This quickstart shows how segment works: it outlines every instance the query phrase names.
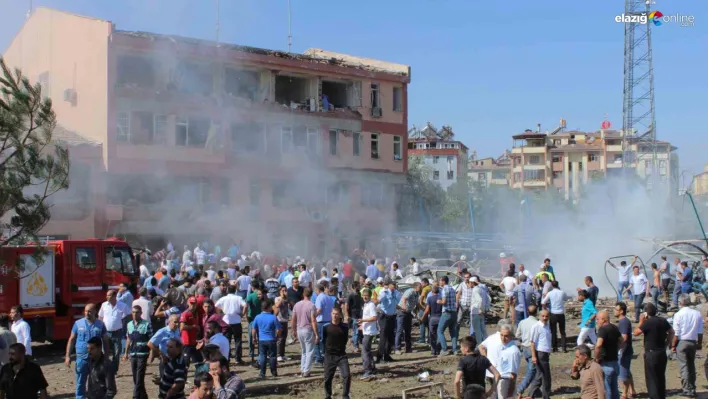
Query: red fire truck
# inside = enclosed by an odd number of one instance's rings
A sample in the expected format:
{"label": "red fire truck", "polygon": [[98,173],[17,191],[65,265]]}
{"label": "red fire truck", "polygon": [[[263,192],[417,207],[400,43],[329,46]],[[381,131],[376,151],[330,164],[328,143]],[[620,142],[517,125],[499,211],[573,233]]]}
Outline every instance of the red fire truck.
{"label": "red fire truck", "polygon": [[[99,304],[105,300],[105,290],[116,288],[123,282],[133,285],[138,275],[131,247],[124,241],[112,238],[104,240],[97,239],[48,241],[44,246],[48,253],[39,263],[32,257],[35,247],[31,245],[23,246],[9,246],[0,248],[0,313],[9,313],[12,306],[19,304],[24,308],[24,318],[31,326],[32,338],[36,340],[63,340],[68,339],[74,321],[83,316],[84,305],[91,303]],[[23,265],[23,269],[20,273],[15,266],[19,260]]]}

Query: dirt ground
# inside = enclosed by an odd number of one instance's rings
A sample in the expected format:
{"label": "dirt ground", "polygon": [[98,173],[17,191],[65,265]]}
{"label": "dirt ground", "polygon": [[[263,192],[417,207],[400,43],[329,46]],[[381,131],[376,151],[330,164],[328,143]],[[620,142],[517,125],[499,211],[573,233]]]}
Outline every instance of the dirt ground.
{"label": "dirt ground", "polygon": [[[444,382],[445,398],[454,395],[454,379],[458,357],[450,356],[440,359],[431,357],[428,348],[422,345],[415,345],[414,353],[395,356],[396,362],[378,368],[377,379],[367,382],[358,379],[361,374],[361,356],[349,355],[352,374],[351,398],[400,398],[403,389],[419,386],[418,374],[429,370],[431,382]],[[275,379],[269,377],[264,380],[257,379],[257,370],[250,366],[231,367],[246,380],[248,397],[269,398],[324,398],[324,392],[321,368],[314,368],[313,377],[306,381],[297,377],[299,361],[299,345],[288,345],[286,354],[294,359],[279,364],[279,377]],[[49,345],[35,350],[49,385],[49,393],[52,398],[72,398],[74,390],[73,362],[71,371],[62,362],[64,349]],[[551,354],[553,397],[579,398],[579,383],[570,379],[569,371],[575,355],[570,349],[574,344],[578,331],[578,320],[568,320],[568,353]],[[636,389],[640,397],[646,397],[643,361],[643,340],[640,336],[633,341],[635,356],[632,366]],[[132,385],[129,362],[122,362],[117,381],[119,399],[132,398]],[[670,361],[667,370],[668,396],[676,396],[680,394],[681,381],[677,361]],[[702,352],[696,361],[698,398],[708,398],[707,382],[703,369],[704,357]],[[157,397],[157,386],[151,383],[151,376],[158,372],[156,363],[149,366],[146,379],[150,397]],[[437,394],[428,390],[419,392],[409,397],[420,398],[434,398]],[[334,397],[341,397],[341,386],[339,378],[335,376]],[[496,325],[488,325],[488,332],[494,333]],[[522,361],[522,377],[526,367]]]}

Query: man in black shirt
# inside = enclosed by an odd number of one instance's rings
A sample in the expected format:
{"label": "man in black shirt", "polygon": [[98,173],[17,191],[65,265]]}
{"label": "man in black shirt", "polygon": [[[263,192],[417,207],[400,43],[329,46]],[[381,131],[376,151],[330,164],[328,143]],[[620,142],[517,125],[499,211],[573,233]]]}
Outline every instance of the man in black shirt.
{"label": "man in black shirt", "polygon": [[[496,390],[496,386],[500,378],[500,374],[486,357],[475,351],[476,344],[476,340],[474,336],[468,336],[463,338],[461,345],[463,356],[459,361],[455,380],[456,398],[462,397],[462,393],[471,385],[485,387],[485,383],[486,371],[489,370],[494,376],[494,383],[485,397],[487,397]],[[461,381],[464,380],[464,385]]]}
{"label": "man in black shirt", "polygon": [[[363,317],[363,308],[364,302],[360,290],[360,284],[357,280],[352,283],[352,290],[348,295],[345,302],[344,309],[348,317],[349,325],[352,326],[358,326],[358,320]],[[359,346],[363,338],[363,334],[359,334],[358,329],[353,327],[352,336],[352,344],[356,353],[359,353]]]}
{"label": "man in black shirt", "polygon": [[299,281],[297,277],[293,277],[292,282],[292,286],[287,289],[287,299],[292,309],[295,305],[295,304],[303,299],[304,287],[300,286]]}
{"label": "man in black shirt", "polygon": [[645,312],[640,315],[640,320],[638,325],[633,331],[633,336],[638,336],[644,334],[644,342],[645,352],[644,357],[645,377],[649,399],[666,399],[666,373],[667,359],[666,348],[673,341],[674,331],[666,319],[656,316],[657,312],[656,306],[652,303],[646,303],[644,307]]}
{"label": "man in black shirt", "polygon": [[343,381],[343,393],[342,398],[349,399],[349,394],[351,381],[351,377],[348,360],[346,353],[346,346],[348,339],[348,326],[342,323],[343,319],[343,314],[340,307],[335,306],[331,313],[332,320],[330,324],[326,324],[323,328],[323,339],[325,343],[324,347],[325,357],[324,361],[325,399],[332,399],[332,382],[335,373],[338,367]]}
{"label": "man in black shirt", "polygon": [[609,322],[609,316],[606,311],[602,311],[597,314],[596,320],[598,329],[598,338],[595,349],[595,357],[599,362],[603,370],[605,382],[606,399],[620,399],[618,385],[619,364],[618,359],[618,349],[624,345],[623,340],[618,328]]}
{"label": "man in black shirt", "polygon": [[9,346],[9,362],[3,366],[0,372],[0,393],[6,399],[20,399],[35,398],[48,399],[47,390],[48,384],[39,365],[29,360],[25,355],[26,349],[24,345],[19,342]]}

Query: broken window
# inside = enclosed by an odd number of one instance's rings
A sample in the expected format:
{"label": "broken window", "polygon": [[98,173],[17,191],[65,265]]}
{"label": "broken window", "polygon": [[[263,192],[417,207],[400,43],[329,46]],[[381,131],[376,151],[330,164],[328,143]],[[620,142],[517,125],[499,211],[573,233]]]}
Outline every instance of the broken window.
{"label": "broken window", "polygon": [[176,145],[180,146],[199,147],[204,147],[207,141],[212,125],[211,121],[207,118],[192,117],[188,118],[181,117],[177,119],[175,130]]}
{"label": "broken window", "polygon": [[297,125],[293,127],[293,135],[292,137],[293,147],[298,148],[303,148],[307,147],[307,127],[303,125]]}
{"label": "broken window", "polygon": [[371,108],[380,108],[379,83],[371,83],[370,86],[371,104]]}
{"label": "broken window", "polygon": [[135,111],[131,113],[130,122],[130,133],[131,131],[129,142],[133,144],[151,144],[153,140],[154,128],[154,117],[152,112]]}
{"label": "broken window", "polygon": [[393,111],[400,112],[402,111],[402,88],[400,87],[393,87]]}
{"label": "broken window", "polygon": [[318,153],[319,135],[319,131],[315,128],[307,127],[307,144],[308,152],[313,155]]}
{"label": "broken window", "polygon": [[447,179],[449,180],[453,180],[454,178],[454,171],[450,170],[451,171],[447,171]]}
{"label": "broken window", "polygon": [[338,130],[334,129],[333,129],[329,131],[329,149],[330,155],[337,155]]}
{"label": "broken window", "polygon": [[194,63],[182,62],[177,69],[178,86],[181,92],[206,95],[211,95],[213,88],[213,73],[211,67],[208,65],[199,65]]}
{"label": "broken window", "polygon": [[118,57],[117,64],[117,85],[120,86],[148,88],[155,88],[156,74],[154,62],[142,56],[124,55]]}
{"label": "broken window", "polygon": [[280,104],[291,106],[292,103],[301,104],[306,103],[308,96],[308,79],[296,77],[279,75],[275,79],[275,101]]}
{"label": "broken window", "polygon": [[225,93],[235,97],[246,98],[251,100],[255,100],[259,90],[260,73],[256,71],[238,69],[236,68],[225,68],[224,75]]}
{"label": "broken window", "polygon": [[281,131],[281,149],[282,153],[286,153],[291,151],[293,144],[293,132],[291,126],[282,126]]}
{"label": "broken window", "polygon": [[359,156],[360,154],[361,133],[357,132],[354,132],[352,136],[353,138],[353,155],[355,156]]}
{"label": "broken window", "polygon": [[165,144],[167,141],[167,135],[168,123],[166,115],[154,115],[154,125],[153,144]]}
{"label": "broken window", "polygon": [[329,81],[323,80],[321,84],[323,107],[326,112],[329,108],[324,104],[329,104],[337,108],[344,108],[349,106],[349,93],[347,84],[343,82]]}
{"label": "broken window", "polygon": [[374,159],[378,159],[379,157],[378,136],[378,134],[372,132],[371,137],[371,158]]}
{"label": "broken window", "polygon": [[130,112],[117,112],[116,117],[116,140],[119,142],[130,142]]}
{"label": "broken window", "polygon": [[402,160],[402,137],[400,136],[394,136],[393,141],[393,156],[394,160],[398,161]]}
{"label": "broken window", "polygon": [[265,144],[264,134],[265,136],[265,127],[263,124],[254,122],[233,122],[230,127],[231,133],[232,145],[235,152],[264,152],[263,147]]}
{"label": "broken window", "polygon": [[439,161],[439,156],[433,156],[433,164],[437,164]]}
{"label": "broken window", "polygon": [[440,172],[438,171],[434,171],[433,174],[433,180],[439,180],[439,179]]}

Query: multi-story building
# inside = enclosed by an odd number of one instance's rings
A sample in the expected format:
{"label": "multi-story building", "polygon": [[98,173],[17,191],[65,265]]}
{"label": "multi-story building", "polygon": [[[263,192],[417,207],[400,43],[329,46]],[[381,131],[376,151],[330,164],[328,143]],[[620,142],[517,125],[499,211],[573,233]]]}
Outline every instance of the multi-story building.
{"label": "multi-story building", "polygon": [[395,225],[394,185],[404,182],[407,165],[407,86],[411,79],[409,66],[314,49],[298,54],[150,33],[118,30],[111,22],[40,7],[32,13],[3,55],[6,62],[40,84],[52,101],[60,124],[101,151],[99,164],[72,160],[72,171],[78,162],[89,167],[89,176],[101,175],[100,179],[72,179],[72,188],[80,183],[88,185],[82,192],[91,194],[84,213],[68,217],[56,213],[42,234],[73,237],[140,236],[142,241],[159,247],[168,237],[175,242],[193,243],[196,239],[236,240],[265,251],[335,253],[374,243]]}
{"label": "multi-story building", "polygon": [[474,150],[468,161],[469,167],[468,175],[471,181],[481,182],[486,188],[493,185],[500,186],[508,186],[511,178],[511,159],[509,150],[505,150],[504,154],[496,158],[492,157],[478,159],[477,154]]}
{"label": "multi-story building", "polygon": [[697,196],[708,196],[708,165],[705,165],[702,172],[694,176],[694,180],[692,190],[692,195]]}
{"label": "multi-story building", "polygon": [[[552,133],[528,130],[520,134],[513,136],[514,144],[512,151],[512,176],[510,184],[512,188],[530,190],[542,190],[553,188],[564,194],[566,199],[575,199],[579,197],[581,187],[593,179],[615,175],[622,172],[623,168],[632,168],[651,190],[652,180],[651,175],[654,169],[651,165],[652,154],[644,145],[637,142],[630,142],[631,149],[636,155],[631,162],[623,162],[622,131],[602,130],[594,132],[566,131],[562,120],[562,125]],[[664,141],[657,141],[657,164],[658,181],[667,187],[668,192],[676,195],[678,188],[678,158],[675,147]]]}
{"label": "multi-story building", "polygon": [[430,178],[440,184],[443,189],[447,189],[458,181],[459,177],[467,172],[468,148],[461,142],[454,139],[454,133],[450,126],[444,126],[438,130],[431,123],[427,123],[421,130],[414,126],[408,133],[408,155],[412,157],[422,157],[424,165],[431,170]]}

